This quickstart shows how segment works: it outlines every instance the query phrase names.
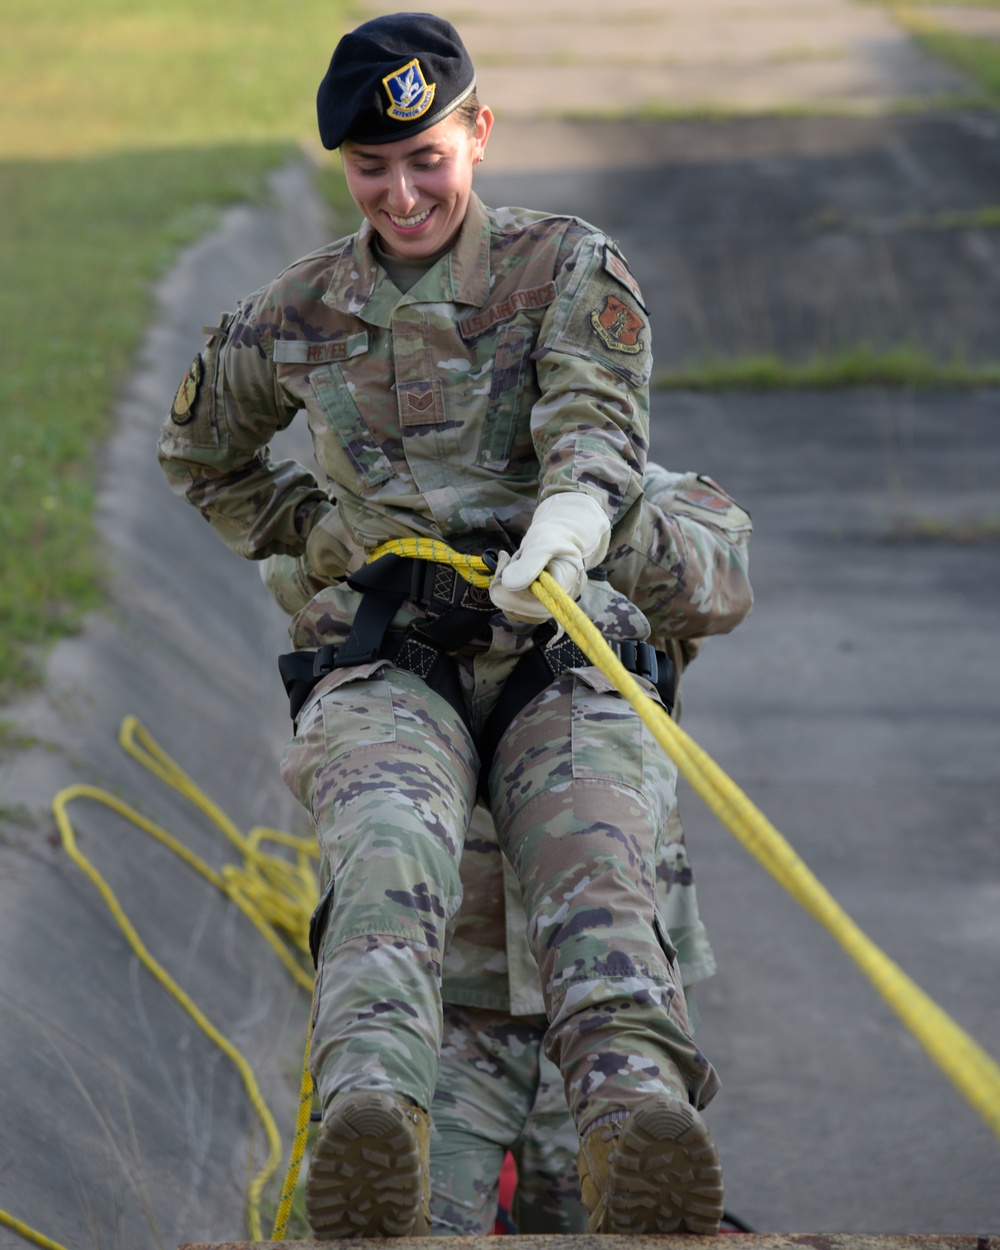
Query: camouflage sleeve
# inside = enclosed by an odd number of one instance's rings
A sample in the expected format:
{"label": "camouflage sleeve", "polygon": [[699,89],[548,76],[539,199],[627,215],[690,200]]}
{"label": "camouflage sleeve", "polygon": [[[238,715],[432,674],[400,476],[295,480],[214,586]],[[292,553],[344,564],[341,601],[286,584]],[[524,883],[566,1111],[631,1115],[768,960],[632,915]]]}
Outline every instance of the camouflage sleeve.
{"label": "camouflage sleeve", "polygon": [[172,490],[195,506],[232,550],[254,560],[273,554],[300,554],[312,527],[330,507],[329,500],[311,473],[293,460],[272,461],[267,445],[276,432],[287,427],[297,410],[277,384],[271,360],[254,325],[252,296],[235,314],[225,314],[180,384],[158,442],[158,458]]}
{"label": "camouflage sleeve", "polygon": [[613,545],[601,567],[607,571],[612,585],[639,607],[650,622],[651,640],[659,647],[665,647],[668,641],[685,640],[682,657],[685,664],[692,659],[703,637],[731,632],[749,613],[754,600],[748,570],[748,545],[753,530],[750,515],[711,478],[691,472],[675,474],[649,462],[644,479],[644,498],[639,521],[625,540]]}
{"label": "camouflage sleeve", "polygon": [[[338,581],[365,563],[365,553],[351,541],[335,501],[331,501],[331,508],[323,513],[310,532],[305,552],[296,557],[284,554],[274,554],[264,559],[259,566],[262,581],[277,604],[290,615],[296,614],[324,588]],[[310,553],[319,546],[323,571],[318,571]]]}
{"label": "camouflage sleeve", "polygon": [[562,268],[561,288],[541,327],[535,358],[541,396],[532,410],[531,427],[540,466],[540,499],[559,491],[583,489],[599,503],[618,530],[642,496],[642,477],[648,445],[649,415],[648,385],[652,362],[649,326],[639,287],[616,248],[599,233],[587,233]]}

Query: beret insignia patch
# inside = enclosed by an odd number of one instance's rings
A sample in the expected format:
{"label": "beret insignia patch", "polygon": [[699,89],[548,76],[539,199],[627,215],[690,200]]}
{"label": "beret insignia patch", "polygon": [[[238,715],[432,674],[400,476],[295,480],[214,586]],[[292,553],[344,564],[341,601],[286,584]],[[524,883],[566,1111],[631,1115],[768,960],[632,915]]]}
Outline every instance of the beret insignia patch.
{"label": "beret insignia patch", "polygon": [[603,309],[591,311],[591,324],[606,347],[613,351],[618,351],[630,354],[639,354],[645,346],[640,339],[640,335],[646,323],[622,301],[611,295],[605,295]]}
{"label": "beret insignia patch", "polygon": [[201,356],[197,355],[194,359],[176,393],[171,410],[171,418],[176,425],[183,425],[192,420],[194,416],[193,408],[204,374]]}
{"label": "beret insignia patch", "polygon": [[388,95],[390,103],[386,111],[387,116],[399,121],[411,121],[420,117],[428,111],[434,98],[437,83],[426,83],[417,58],[414,59],[381,80]]}

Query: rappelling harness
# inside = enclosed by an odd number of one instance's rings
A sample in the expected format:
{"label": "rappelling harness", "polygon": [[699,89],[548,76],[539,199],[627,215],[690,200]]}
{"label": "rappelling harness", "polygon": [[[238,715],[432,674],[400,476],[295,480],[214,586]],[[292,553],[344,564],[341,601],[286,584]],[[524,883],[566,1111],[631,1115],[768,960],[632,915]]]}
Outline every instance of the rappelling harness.
{"label": "rappelling harness", "polygon": [[[279,656],[279,669],[295,721],[314,687],[333,670],[371,663],[381,659],[417,675],[452,706],[472,733],[454,656],[472,640],[488,638],[490,620],[497,612],[487,589],[468,582],[454,566],[427,559],[387,554],[347,576],[347,584],[363,596],[346,642]],[[566,635],[556,638],[558,629],[554,621],[545,621],[532,634],[534,645],[514,666],[480,734],[472,734],[480,754],[480,794],[486,796],[486,781],[497,745],[513,719],[532,699],[569,669],[592,665],[580,647]],[[675,699],[675,670],[672,658],[643,640],[606,640],[629,673],[647,680],[656,688],[669,714]],[[404,601],[422,607],[428,614],[399,632],[388,628]],[[481,557],[491,571],[496,569],[497,553],[489,550]],[[605,576],[598,571],[589,575],[598,580]]]}

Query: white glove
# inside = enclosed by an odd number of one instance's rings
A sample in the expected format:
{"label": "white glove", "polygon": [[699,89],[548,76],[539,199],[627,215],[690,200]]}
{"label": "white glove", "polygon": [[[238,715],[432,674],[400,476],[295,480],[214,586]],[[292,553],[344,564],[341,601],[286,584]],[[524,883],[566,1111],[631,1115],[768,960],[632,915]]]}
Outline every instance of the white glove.
{"label": "white glove", "polygon": [[542,571],[547,571],[574,600],[580,596],[586,583],[586,573],[603,559],[607,551],[610,535],[610,523],[600,505],[589,495],[582,493],[560,493],[547,498],[539,504],[517,552],[509,561],[499,566],[490,588],[491,599],[510,619],[532,622],[549,620],[550,614],[529,588]]}

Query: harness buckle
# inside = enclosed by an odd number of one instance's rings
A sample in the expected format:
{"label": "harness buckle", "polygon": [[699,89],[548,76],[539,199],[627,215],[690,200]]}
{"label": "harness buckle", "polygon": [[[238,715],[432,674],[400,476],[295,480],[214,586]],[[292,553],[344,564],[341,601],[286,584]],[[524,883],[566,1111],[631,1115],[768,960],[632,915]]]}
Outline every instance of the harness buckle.
{"label": "harness buckle", "polygon": [[314,652],[312,668],[313,676],[318,679],[329,674],[336,666],[336,656],[339,648],[329,643],[320,647]]}
{"label": "harness buckle", "polygon": [[659,665],[654,647],[649,642],[633,640],[621,640],[617,645],[622,663],[631,672],[640,677],[647,679],[655,686],[657,685]]}

